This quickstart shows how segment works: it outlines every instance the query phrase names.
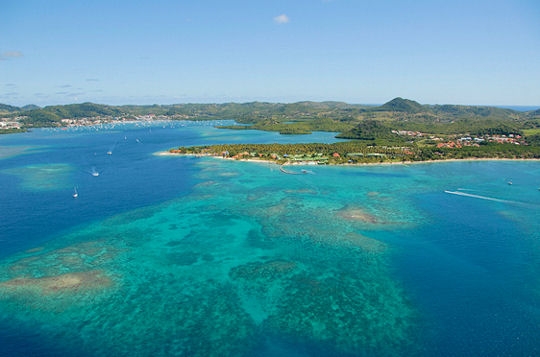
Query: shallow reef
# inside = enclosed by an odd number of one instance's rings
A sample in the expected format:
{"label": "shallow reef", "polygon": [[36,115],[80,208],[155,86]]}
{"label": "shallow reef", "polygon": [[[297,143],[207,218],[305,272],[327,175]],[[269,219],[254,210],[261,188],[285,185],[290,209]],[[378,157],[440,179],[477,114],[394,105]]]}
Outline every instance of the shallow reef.
{"label": "shallow reef", "polygon": [[78,292],[82,290],[101,289],[106,288],[112,284],[111,279],[106,276],[102,271],[96,270],[76,273],[67,273],[54,276],[38,278],[28,278],[22,277],[13,279],[0,283],[0,289],[13,294],[21,294],[33,291],[40,294],[47,295],[65,292],[65,291]]}
{"label": "shallow reef", "polygon": [[388,264],[392,251],[385,243],[371,236],[370,232],[387,225],[378,213],[359,205],[350,205],[350,198],[333,197],[283,174],[290,182],[283,188],[275,189],[274,176],[270,173],[269,181],[252,179],[238,167],[209,166],[207,162],[200,175],[203,184],[194,186],[190,194],[167,202],[122,213],[73,231],[43,246],[15,255],[0,266],[0,317],[14,319],[29,326],[37,325],[36,334],[45,338],[53,335],[65,349],[91,355],[114,356],[148,355],[159,356],[255,356],[273,337],[292,345],[321,351],[321,355],[397,355],[404,351],[410,351],[415,330],[416,313],[399,283],[393,280]]}
{"label": "shallow reef", "polygon": [[70,175],[73,170],[73,166],[62,163],[52,163],[50,164],[37,164],[3,170],[4,173],[17,176],[21,181],[21,187],[28,191],[44,191],[57,190],[67,186],[69,187],[69,179]]}
{"label": "shallow reef", "polygon": [[362,356],[373,355],[387,356],[398,355],[403,351],[410,350],[411,334],[414,312],[404,299],[401,291],[394,283],[384,278],[370,281],[360,280],[355,277],[338,273],[334,276],[311,276],[307,274],[299,274],[289,281],[285,289],[286,293],[280,301],[276,310],[265,322],[266,328],[286,334],[290,339],[308,341],[325,347],[329,355],[336,352]]}

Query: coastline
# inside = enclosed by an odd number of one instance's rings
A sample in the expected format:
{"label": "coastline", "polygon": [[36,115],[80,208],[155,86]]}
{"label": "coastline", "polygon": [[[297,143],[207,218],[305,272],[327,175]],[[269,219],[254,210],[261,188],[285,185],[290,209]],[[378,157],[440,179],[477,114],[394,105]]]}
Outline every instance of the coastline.
{"label": "coastline", "polygon": [[525,162],[540,162],[540,159],[524,159],[516,158],[512,159],[508,158],[476,158],[454,159],[431,160],[419,161],[390,161],[366,163],[335,163],[319,164],[315,161],[309,161],[293,162],[289,161],[282,163],[270,160],[266,160],[258,158],[241,158],[224,157],[219,155],[205,154],[195,154],[175,153],[168,151],[162,151],[154,153],[155,156],[181,156],[202,157],[206,157],[218,159],[245,162],[263,163],[274,164],[280,166],[354,166],[375,166],[398,165],[404,165],[427,164],[435,163],[456,162],[494,161]]}

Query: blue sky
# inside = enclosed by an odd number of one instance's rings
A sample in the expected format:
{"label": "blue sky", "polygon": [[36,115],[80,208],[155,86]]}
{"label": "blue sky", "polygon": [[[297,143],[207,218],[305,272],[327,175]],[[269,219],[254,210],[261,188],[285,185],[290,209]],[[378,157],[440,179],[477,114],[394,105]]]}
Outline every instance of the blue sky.
{"label": "blue sky", "polygon": [[0,4],[0,103],[15,105],[37,104],[43,105],[91,102],[107,104],[165,104],[195,102],[209,103],[261,101],[281,102],[337,100],[352,103],[382,103],[398,96],[432,104],[540,105],[540,0],[371,0],[249,0],[148,1],[100,0],[85,1],[63,0],[3,0]]}

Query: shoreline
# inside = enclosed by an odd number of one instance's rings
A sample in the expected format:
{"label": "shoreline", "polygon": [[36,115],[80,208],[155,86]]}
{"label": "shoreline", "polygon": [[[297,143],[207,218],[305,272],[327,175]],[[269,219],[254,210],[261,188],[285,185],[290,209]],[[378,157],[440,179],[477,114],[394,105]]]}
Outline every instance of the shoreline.
{"label": "shoreline", "polygon": [[343,166],[341,167],[350,166],[370,166],[403,165],[426,164],[434,163],[457,162],[493,161],[525,162],[540,162],[540,159],[494,158],[477,158],[455,159],[430,160],[422,161],[393,161],[370,163],[352,163],[334,164],[332,163],[319,165],[316,161],[288,162],[281,163],[273,161],[255,158],[241,159],[229,157],[223,157],[218,155],[204,154],[193,154],[173,153],[169,151],[162,151],[154,153],[155,156],[187,156],[203,158],[204,157],[243,162],[266,163],[281,166]]}

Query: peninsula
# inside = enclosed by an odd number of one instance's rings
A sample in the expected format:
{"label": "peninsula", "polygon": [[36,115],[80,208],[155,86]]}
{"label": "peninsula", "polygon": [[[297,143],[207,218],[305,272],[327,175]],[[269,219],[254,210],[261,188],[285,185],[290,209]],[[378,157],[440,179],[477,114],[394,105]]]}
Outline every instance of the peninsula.
{"label": "peninsula", "polygon": [[327,144],[316,143],[282,144],[224,144],[205,146],[183,147],[170,149],[167,153],[171,154],[218,157],[228,159],[266,161],[278,164],[323,165],[401,163],[445,160],[490,159],[540,159],[540,146],[513,146],[509,144],[489,144],[475,146],[471,145],[458,148],[413,145],[409,146],[380,146],[367,144],[354,140],[350,141]]}
{"label": "peninsula", "polygon": [[[316,131],[329,131],[338,132],[337,137],[349,140],[330,144],[316,143],[304,144],[232,144],[173,148],[169,153],[215,156],[234,159],[271,161],[280,164],[308,163],[313,164],[346,164],[408,162],[455,159],[540,159],[540,111],[522,112],[499,108],[449,105],[427,106],[402,98],[396,98],[382,106],[357,108],[341,103],[295,103],[296,114],[286,114],[293,111],[291,107],[283,107],[269,118],[263,116],[262,111],[254,111],[250,120],[243,116],[239,124],[221,128],[241,130],[252,129],[277,131],[283,134],[306,134]],[[260,116],[255,119],[255,112]]]}

